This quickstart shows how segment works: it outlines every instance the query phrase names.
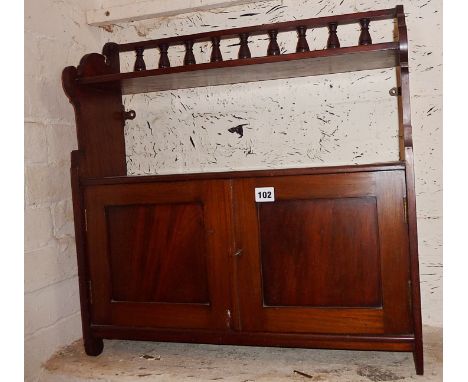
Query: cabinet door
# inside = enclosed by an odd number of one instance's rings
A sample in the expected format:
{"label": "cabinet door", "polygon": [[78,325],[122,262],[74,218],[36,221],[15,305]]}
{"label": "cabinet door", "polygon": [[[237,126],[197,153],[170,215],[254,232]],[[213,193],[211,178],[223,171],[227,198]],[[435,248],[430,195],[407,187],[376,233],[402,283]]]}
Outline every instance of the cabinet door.
{"label": "cabinet door", "polygon": [[229,222],[229,188],[224,181],[188,181],[184,182],[170,182],[90,186],[85,191],[87,223],[87,241],[92,293],[92,323],[99,324],[163,328],[222,329],[229,325],[228,252],[230,243],[227,226]]}
{"label": "cabinet door", "polygon": [[[410,333],[409,294],[409,268],[407,231],[404,202],[404,171],[358,172],[357,173],[246,179],[235,182],[234,194],[236,199],[237,244],[239,248],[236,269],[242,330],[292,333],[363,334]],[[256,187],[274,187],[275,202],[255,202]]]}

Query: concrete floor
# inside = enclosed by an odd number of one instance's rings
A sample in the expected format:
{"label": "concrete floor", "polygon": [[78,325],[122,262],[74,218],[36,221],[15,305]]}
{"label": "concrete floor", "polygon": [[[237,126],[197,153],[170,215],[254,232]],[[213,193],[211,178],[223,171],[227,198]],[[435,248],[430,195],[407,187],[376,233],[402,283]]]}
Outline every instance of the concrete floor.
{"label": "concrete floor", "polygon": [[233,382],[262,381],[268,382],[287,381],[374,381],[442,381],[442,329],[438,328],[424,327],[425,353],[425,376],[416,376],[411,353],[400,353],[277,348],[229,346],[125,341],[105,341],[104,353],[97,357],[89,357],[85,355],[80,340],[58,352],[45,364],[39,382],[127,381],[220,381]]}

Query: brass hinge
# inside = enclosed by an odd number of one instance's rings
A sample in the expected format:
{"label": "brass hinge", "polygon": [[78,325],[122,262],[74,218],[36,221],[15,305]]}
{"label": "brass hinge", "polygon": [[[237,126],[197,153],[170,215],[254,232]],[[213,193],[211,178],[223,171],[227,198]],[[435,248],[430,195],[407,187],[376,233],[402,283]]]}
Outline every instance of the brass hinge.
{"label": "brass hinge", "polygon": [[84,209],[84,219],[85,227],[85,231],[86,233],[88,229],[87,218],[87,211],[88,210]]}
{"label": "brass hinge", "polygon": [[89,300],[90,304],[93,304],[93,295],[92,282],[90,279],[88,282],[89,296]]}
{"label": "brass hinge", "polygon": [[405,223],[408,223],[408,212],[407,199],[408,198],[404,197],[403,198],[404,215]]}

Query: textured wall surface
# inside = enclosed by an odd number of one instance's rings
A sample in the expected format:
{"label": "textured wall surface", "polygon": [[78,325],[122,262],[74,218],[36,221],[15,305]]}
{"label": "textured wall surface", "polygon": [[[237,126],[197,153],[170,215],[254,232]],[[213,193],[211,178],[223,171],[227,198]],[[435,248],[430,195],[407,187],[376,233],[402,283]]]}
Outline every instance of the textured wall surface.
{"label": "textured wall surface", "polygon": [[[373,70],[353,73],[163,92],[125,97],[125,105],[137,111],[137,119],[127,122],[126,135],[128,170],[130,174],[152,174],[333,165],[398,160],[396,99],[387,93],[396,83],[395,70]],[[105,37],[108,41],[125,42],[280,21],[385,8],[403,4],[407,15],[410,45],[411,95],[416,167],[420,258],[424,324],[442,326],[442,172],[442,0],[388,1],[358,0],[329,1],[285,0],[261,2],[254,4],[110,26]],[[371,22],[371,33],[374,42],[392,41],[394,29],[392,21]],[[356,45],[359,33],[357,24],[337,28],[342,46]],[[326,46],[327,31],[322,28],[307,31],[310,49],[322,49]],[[269,41],[264,35],[249,38],[252,56],[263,56]],[[278,38],[282,52],[294,52],[296,41],[295,32],[280,34]],[[223,40],[221,45],[224,59],[235,59],[238,49],[238,40]],[[194,49],[197,62],[209,61],[210,45],[198,43]],[[182,64],[184,47],[170,47],[169,56],[173,66]],[[145,51],[147,68],[156,68],[159,55],[157,49]],[[134,60],[133,53],[122,55],[122,71],[131,70]],[[243,127],[243,138],[227,130],[238,125]]]}
{"label": "textured wall surface", "polygon": [[87,26],[85,22],[84,10],[94,6],[91,1],[69,0],[60,1],[50,0],[42,1],[26,0],[25,5],[25,297],[25,375],[27,382],[37,379],[41,364],[57,349],[81,336],[76,258],[69,172],[70,151],[76,147],[76,139],[73,110],[61,89],[61,70],[67,65],[76,65],[84,54],[101,46],[101,31]]}

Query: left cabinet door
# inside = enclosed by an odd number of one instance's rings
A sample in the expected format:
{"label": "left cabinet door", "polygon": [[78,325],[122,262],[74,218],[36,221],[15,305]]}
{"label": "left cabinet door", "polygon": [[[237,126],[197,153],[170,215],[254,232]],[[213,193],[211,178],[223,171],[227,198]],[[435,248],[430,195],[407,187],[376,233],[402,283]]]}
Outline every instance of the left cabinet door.
{"label": "left cabinet door", "polygon": [[216,181],[203,181],[166,182],[87,186],[85,190],[87,253],[91,282],[91,312],[93,324],[172,329],[228,329],[230,324],[229,280],[228,271],[231,242],[228,226],[230,209],[228,182]]}

